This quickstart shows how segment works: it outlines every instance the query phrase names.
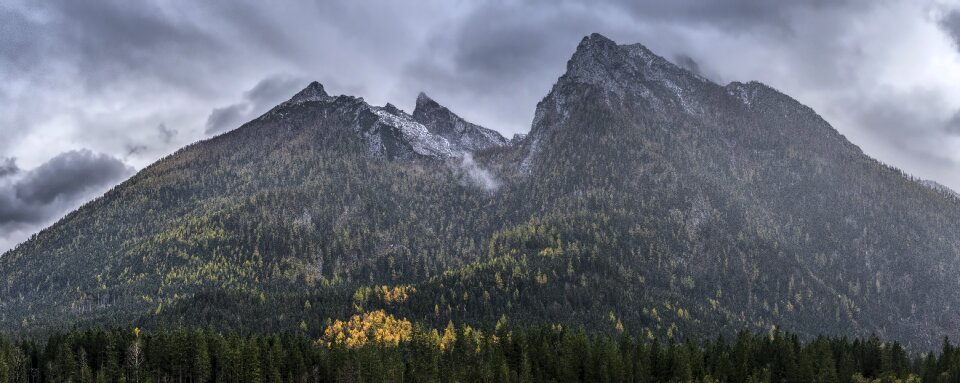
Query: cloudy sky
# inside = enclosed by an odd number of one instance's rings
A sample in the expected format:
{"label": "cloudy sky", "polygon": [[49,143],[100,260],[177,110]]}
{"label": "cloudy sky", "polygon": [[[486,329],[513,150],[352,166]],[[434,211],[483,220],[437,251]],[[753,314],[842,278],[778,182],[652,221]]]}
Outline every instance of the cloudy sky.
{"label": "cloudy sky", "polygon": [[358,95],[375,104],[392,103],[411,111],[417,92],[423,91],[468,119],[510,135],[528,130],[536,102],[546,94],[582,37],[597,31],[621,43],[639,43],[718,82],[759,80],[789,94],[817,110],[841,132],[870,155],[913,174],[960,190],[960,5],[958,1],[752,0],[450,1],[215,1],[193,2],[137,1],[5,0],[0,7],[0,251],[10,247],[159,158],[187,144],[233,128],[293,94],[313,79],[322,82],[330,93]]}

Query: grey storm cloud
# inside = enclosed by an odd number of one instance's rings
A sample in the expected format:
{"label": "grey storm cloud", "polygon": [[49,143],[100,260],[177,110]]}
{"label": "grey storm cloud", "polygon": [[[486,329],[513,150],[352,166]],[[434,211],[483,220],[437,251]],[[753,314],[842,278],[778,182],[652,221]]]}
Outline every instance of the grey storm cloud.
{"label": "grey storm cloud", "polygon": [[33,169],[18,172],[0,180],[0,234],[0,244],[5,250],[73,209],[131,175],[135,171],[116,158],[103,154],[99,154],[86,150],[64,152]]}
{"label": "grey storm cloud", "polygon": [[667,20],[673,22],[714,26],[728,31],[741,32],[759,28],[779,31],[785,33],[793,33],[791,21],[797,13],[816,11],[860,11],[869,4],[871,0],[805,0],[783,1],[755,0],[675,0],[667,2],[657,1],[603,0],[599,2],[627,10],[634,18]]}
{"label": "grey storm cloud", "polygon": [[205,132],[208,134],[216,134],[224,132],[235,127],[241,122],[243,117],[248,114],[250,107],[248,103],[239,103],[223,107],[213,109],[207,120]]}
{"label": "grey storm cloud", "polygon": [[960,10],[954,10],[947,13],[940,21],[940,25],[950,36],[954,41],[957,47],[960,48]]}
{"label": "grey storm cloud", "polygon": [[[320,81],[331,93],[356,95],[379,105],[389,102],[410,111],[417,93],[424,91],[446,101],[445,105],[467,119],[509,135],[528,131],[536,106],[563,71],[581,37],[597,31],[621,43],[642,43],[657,53],[713,81],[762,81],[810,105],[863,150],[887,163],[960,189],[960,148],[949,143],[960,136],[960,74],[960,40],[960,7],[937,0],[784,0],[548,0],[461,2],[430,0],[413,3],[384,0],[302,2],[241,0],[226,2],[119,1],[0,1],[0,156],[0,216],[37,216],[31,222],[48,222],[92,195],[86,192],[60,194],[40,209],[24,210],[25,200],[15,194],[15,183],[27,194],[27,180],[64,153],[81,146],[139,168],[191,142],[233,129],[290,97],[312,79]],[[909,61],[877,53],[898,51],[924,56]],[[16,241],[0,230],[0,251]],[[924,75],[947,67],[938,77]],[[56,202],[73,199],[74,205]]]}
{"label": "grey storm cloud", "polygon": [[[889,138],[895,148],[909,156],[908,161],[923,162],[922,176],[929,177],[939,172],[945,172],[957,164],[955,159],[951,158],[949,147],[943,147],[943,135],[937,127],[952,124],[949,120],[945,122],[937,119],[934,112],[924,105],[931,105],[941,96],[933,93],[913,93],[904,95],[886,95],[865,104],[862,108],[851,111],[874,133]],[[909,102],[916,100],[916,104]]]}
{"label": "grey storm cloud", "polygon": [[257,83],[253,88],[245,92],[241,102],[223,107],[214,108],[207,119],[205,133],[210,134],[218,134],[233,129],[265,112],[279,103],[288,99],[307,83],[304,79],[290,76],[279,75],[266,78]]}
{"label": "grey storm cloud", "polygon": [[183,73],[185,57],[195,57],[199,54],[212,55],[222,51],[222,47],[196,23],[178,16],[178,12],[151,2],[104,1],[80,2],[65,0],[54,0],[41,2],[24,2],[15,10],[6,9],[0,13],[5,25],[6,38],[0,39],[0,51],[15,72],[41,74],[46,68],[35,64],[49,62],[48,57],[55,57],[62,68],[69,68],[83,74],[79,78],[86,87],[97,89],[104,85],[117,81],[119,76],[134,80],[134,76],[152,76],[168,82],[190,83],[189,73]]}
{"label": "grey storm cloud", "polygon": [[[659,1],[605,0],[563,0],[557,1],[485,2],[454,22],[439,25],[429,36],[423,52],[407,64],[404,76],[406,93],[414,94],[422,89],[455,103],[451,107],[468,117],[479,115],[493,121],[493,127],[508,134],[526,132],[533,115],[533,108],[563,71],[566,62],[583,36],[599,32],[621,43],[643,43],[665,57],[684,57],[690,59],[678,64],[702,64],[691,60],[684,34],[689,29],[711,28],[721,33],[737,35],[754,33],[782,40],[796,39],[796,22],[791,22],[795,15],[821,12],[853,16],[873,5],[867,1],[855,0],[830,1],[822,0],[805,0],[785,2],[762,0],[695,0]],[[714,69],[691,68],[711,79],[727,78]],[[825,51],[810,57],[828,58],[830,53]]]}
{"label": "grey storm cloud", "polygon": [[91,191],[113,183],[132,174],[133,170],[117,159],[104,154],[97,154],[87,150],[65,152],[27,173],[13,187],[17,199],[29,204],[48,204],[58,199],[70,201]]}
{"label": "grey storm cloud", "polygon": [[15,174],[19,172],[19,168],[16,163],[16,158],[0,158],[0,178],[6,177]]}

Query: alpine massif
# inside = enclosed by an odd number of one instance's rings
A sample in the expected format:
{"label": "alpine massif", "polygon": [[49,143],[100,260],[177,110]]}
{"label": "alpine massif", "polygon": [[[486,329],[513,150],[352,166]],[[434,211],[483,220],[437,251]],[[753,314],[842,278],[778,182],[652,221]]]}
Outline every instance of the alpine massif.
{"label": "alpine massif", "polygon": [[620,45],[596,33],[583,39],[552,91],[539,103],[529,135],[510,140],[465,120],[421,93],[411,115],[393,106],[375,107],[354,96],[329,96],[318,82],[237,130],[182,148],[0,257],[0,329],[13,334],[41,333],[67,326],[148,326],[195,325],[242,331],[301,332],[317,339],[332,323],[360,312],[379,312],[437,328],[453,323],[477,326],[557,324],[602,333],[624,332],[659,338],[709,338],[743,329],[759,331],[781,328],[804,335],[828,334],[867,335],[903,341],[909,348],[926,350],[946,336],[960,335],[960,201],[864,155],[811,109],[761,83],[716,84],[671,63],[639,45]]}

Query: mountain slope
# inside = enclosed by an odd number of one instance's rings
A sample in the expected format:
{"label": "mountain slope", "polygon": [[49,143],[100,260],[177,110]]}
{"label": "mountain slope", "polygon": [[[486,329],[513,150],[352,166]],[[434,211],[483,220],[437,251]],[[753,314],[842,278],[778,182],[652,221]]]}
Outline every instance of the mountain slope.
{"label": "mountain slope", "polygon": [[946,186],[934,181],[930,180],[921,180],[920,183],[925,186],[951,197],[960,198],[960,193],[958,193],[952,189]]}
{"label": "mountain slope", "polygon": [[[955,299],[948,292],[957,287],[958,236],[952,229],[960,217],[957,202],[934,195],[902,174],[867,157],[808,108],[769,87],[756,83],[719,86],[686,72],[637,45],[620,46],[596,34],[584,40],[568,65],[568,71],[538,107],[525,164],[531,174],[533,194],[544,203],[541,211],[569,211],[588,205],[591,191],[604,196],[597,203],[607,211],[619,197],[628,226],[611,236],[630,241],[615,245],[611,252],[640,249],[639,256],[622,255],[637,270],[657,265],[655,271],[679,279],[690,277],[693,292],[673,289],[679,299],[698,298],[728,309],[728,322],[740,317],[746,323],[777,325],[813,333],[875,331],[885,336],[913,340],[956,331]],[[564,180],[557,184],[542,183],[549,178]]]}
{"label": "mountain slope", "polygon": [[960,203],[866,156],[808,107],[760,83],[715,84],[678,67],[639,45],[619,45],[598,34],[584,38],[552,91],[538,104],[530,134],[508,141],[493,131],[469,123],[421,93],[412,116],[390,105],[378,108],[352,96],[329,96],[317,82],[269,112],[234,131],[188,147],[148,167],[128,181],[0,258],[0,326],[7,331],[43,331],[67,324],[207,324],[247,330],[321,332],[326,318],[344,318],[358,309],[384,309],[401,316],[441,327],[451,320],[481,325],[561,323],[603,332],[625,331],[659,337],[699,336],[778,327],[808,335],[877,333],[916,346],[931,346],[944,335],[956,336],[960,261]]}
{"label": "mountain slope", "polygon": [[422,92],[418,95],[413,115],[414,119],[428,127],[432,133],[439,135],[457,144],[469,152],[507,145],[507,140],[497,132],[468,122],[430,98]]}
{"label": "mountain slope", "polygon": [[[404,113],[367,105],[360,99],[345,96],[329,97],[316,82],[295,97],[237,130],[188,147],[152,165],[113,190],[1,257],[3,281],[3,326],[21,325],[27,329],[47,327],[65,318],[132,320],[147,312],[158,312],[188,296],[206,291],[252,294],[338,286],[390,273],[390,257],[410,261],[397,280],[411,281],[424,278],[477,257],[484,227],[493,224],[481,216],[464,223],[448,213],[480,210],[490,198],[462,179],[457,167],[445,163],[462,149],[431,133]],[[459,258],[448,256],[456,244]],[[446,242],[453,236],[464,242]]]}

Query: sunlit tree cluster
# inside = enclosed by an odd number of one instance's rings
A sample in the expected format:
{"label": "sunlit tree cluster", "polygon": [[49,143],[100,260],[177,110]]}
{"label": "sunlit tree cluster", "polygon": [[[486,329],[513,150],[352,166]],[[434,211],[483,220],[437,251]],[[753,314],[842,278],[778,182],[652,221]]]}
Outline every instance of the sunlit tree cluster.
{"label": "sunlit tree cluster", "polygon": [[323,342],[331,347],[335,345],[343,345],[349,348],[359,348],[371,343],[396,346],[400,342],[410,338],[412,331],[412,323],[405,319],[398,319],[382,310],[377,310],[354,315],[346,321],[337,320],[327,327],[323,335]]}

